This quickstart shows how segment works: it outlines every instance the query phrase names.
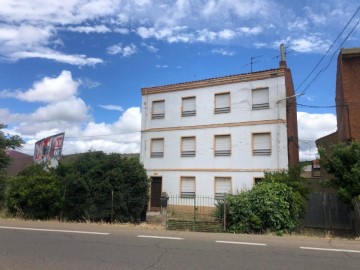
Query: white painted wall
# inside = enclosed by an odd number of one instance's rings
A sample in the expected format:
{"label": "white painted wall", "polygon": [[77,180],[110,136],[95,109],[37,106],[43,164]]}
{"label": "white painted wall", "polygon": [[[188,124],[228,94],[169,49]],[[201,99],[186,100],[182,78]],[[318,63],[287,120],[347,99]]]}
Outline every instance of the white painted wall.
{"label": "white painted wall", "polygon": [[[163,176],[163,191],[173,195],[180,195],[180,176],[196,176],[196,194],[214,196],[214,176],[225,176],[232,177],[232,188],[233,192],[244,189],[250,189],[253,185],[254,177],[263,177],[263,170],[271,170],[286,169],[288,165],[286,120],[285,93],[285,84],[284,77],[278,77],[269,79],[202,88],[147,95],[143,95],[142,106],[142,122],[141,159],[150,176]],[[252,156],[252,136],[253,132],[270,132],[272,141],[272,152],[270,156]],[[247,122],[279,119],[284,121],[278,124],[251,125],[228,127],[216,127],[200,129],[171,130],[150,132],[146,130],[156,128],[188,127],[192,126]],[[252,88],[269,87],[270,108],[262,110],[252,110]],[[231,134],[232,152],[231,156],[221,157],[214,156],[214,136],[222,134]],[[224,92],[231,92],[231,113],[214,114],[214,94]],[[181,141],[182,136],[196,136],[196,157],[180,157]],[[182,97],[196,96],[196,116],[181,117]],[[164,138],[164,158],[150,158],[150,146],[151,138]],[[151,106],[153,100],[165,100],[165,119],[151,119]]]}

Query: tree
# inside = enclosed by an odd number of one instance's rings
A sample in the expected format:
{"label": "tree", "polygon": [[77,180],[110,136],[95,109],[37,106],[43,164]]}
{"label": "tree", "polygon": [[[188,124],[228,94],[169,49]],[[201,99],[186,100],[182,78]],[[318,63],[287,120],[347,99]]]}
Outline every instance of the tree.
{"label": "tree", "polygon": [[63,217],[68,220],[93,221],[130,221],[135,222],[140,219],[140,215],[147,203],[148,197],[148,180],[145,171],[138,158],[133,158],[123,157],[119,154],[113,154],[107,155],[102,152],[89,151],[70,164],[60,164],[56,170],[60,178],[63,178]]}
{"label": "tree", "polygon": [[352,142],[347,144],[345,143],[341,143],[335,144],[331,146],[330,151],[326,151],[322,148],[319,149],[321,160],[321,164],[326,170],[326,171],[335,176],[335,178],[331,179],[329,183],[332,186],[337,189],[340,200],[341,199],[346,203],[350,204],[355,197],[360,196],[360,142]]}
{"label": "tree", "polygon": [[2,204],[4,197],[4,193],[6,177],[6,169],[9,164],[10,160],[11,160],[9,156],[7,155],[6,150],[11,149],[21,148],[24,141],[17,135],[15,135],[11,136],[6,134],[1,130],[7,127],[6,125],[0,123],[0,209],[2,208]]}
{"label": "tree", "polygon": [[10,161],[10,157],[6,154],[6,150],[11,149],[21,148],[24,142],[21,137],[17,135],[13,135],[11,136],[7,134],[6,134],[1,130],[7,127],[6,125],[0,123],[0,171],[2,171],[6,169],[9,164]]}

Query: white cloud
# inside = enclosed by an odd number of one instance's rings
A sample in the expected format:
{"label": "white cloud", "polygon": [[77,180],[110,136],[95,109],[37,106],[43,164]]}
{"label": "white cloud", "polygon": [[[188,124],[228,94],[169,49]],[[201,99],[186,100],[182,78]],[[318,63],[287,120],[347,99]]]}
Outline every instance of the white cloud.
{"label": "white cloud", "polygon": [[129,29],[125,28],[116,28],[115,27],[114,32],[119,33],[124,35],[129,34],[130,30],[129,32]]}
{"label": "white cloud", "polygon": [[327,113],[328,114],[314,114],[303,112],[297,112],[298,126],[298,132],[300,151],[300,160],[311,160],[317,157],[317,151],[315,141],[316,140],[322,137],[330,134],[336,131],[337,125],[336,115]]}
{"label": "white cloud", "polygon": [[119,54],[123,57],[127,57],[132,55],[136,53],[137,52],[137,48],[136,45],[132,44],[128,45],[123,47],[121,43],[120,44],[116,44],[111,46],[107,48],[107,53],[111,55],[115,55]]}
{"label": "white cloud", "polygon": [[[32,136],[26,135],[27,142],[22,150],[23,151],[29,154],[33,154],[34,148],[34,143],[38,140],[51,135],[61,132],[65,132],[65,139],[63,149],[63,154],[69,154],[85,152],[91,149],[101,151],[108,153],[116,152],[121,153],[139,153],[140,149],[140,139],[141,135],[140,131],[141,123],[141,115],[139,107],[133,107],[126,110],[118,120],[109,124],[103,123],[87,122],[83,129],[80,125],[72,123],[68,126],[66,122],[59,122],[57,127],[44,126],[37,125],[37,128],[42,128],[42,130],[32,130]],[[19,135],[30,131],[24,128],[17,128],[17,132]]]}
{"label": "white cloud", "polygon": [[69,99],[50,104],[46,106],[41,107],[34,112],[31,117],[33,121],[40,122],[53,122],[58,120],[70,122],[78,122],[83,120],[87,117],[88,109],[84,101],[79,98],[71,97]]}
{"label": "white cloud", "polygon": [[118,105],[99,105],[100,107],[104,109],[109,110],[121,111],[121,112],[125,110],[120,106]]}
{"label": "white cloud", "polygon": [[88,33],[86,34],[93,33],[106,33],[111,32],[111,29],[110,29],[104,25],[98,25],[94,26],[83,26],[67,27],[66,29],[69,31],[83,33]]}
{"label": "white cloud", "polygon": [[15,97],[21,100],[27,101],[31,102],[38,101],[49,103],[61,101],[69,98],[77,94],[77,91],[79,83],[73,80],[72,77],[71,72],[65,70],[57,77],[53,78],[45,77],[40,81],[34,83],[32,88],[24,92],[18,92]]}
{"label": "white cloud", "polygon": [[212,53],[217,54],[219,54],[225,56],[232,56],[236,55],[236,52],[230,50],[226,50],[226,49],[221,48],[219,49],[214,49],[213,48]]}
{"label": "white cloud", "polygon": [[80,85],[85,88],[90,89],[95,88],[101,85],[101,83],[88,78],[80,78],[82,79],[78,79],[78,81],[79,85]]}
{"label": "white cloud", "polygon": [[88,57],[85,55],[71,55],[63,54],[59,52],[49,49],[43,49],[45,50],[37,51],[19,51],[12,53],[8,56],[10,60],[16,61],[21,59],[32,58],[38,58],[52,60],[63,63],[80,66],[94,66],[97,64],[103,63],[103,60],[99,58],[94,58]]}
{"label": "white cloud", "polygon": [[159,49],[152,45],[147,44],[144,42],[142,42],[141,45],[142,46],[148,50],[150,52],[154,53],[158,52]]}
{"label": "white cloud", "polygon": [[168,68],[168,65],[160,65],[158,64],[154,66],[157,68]]}
{"label": "white cloud", "polygon": [[263,32],[263,31],[262,27],[257,26],[257,27],[250,28],[248,27],[240,27],[239,30],[242,34],[243,33],[249,35],[257,35]]}

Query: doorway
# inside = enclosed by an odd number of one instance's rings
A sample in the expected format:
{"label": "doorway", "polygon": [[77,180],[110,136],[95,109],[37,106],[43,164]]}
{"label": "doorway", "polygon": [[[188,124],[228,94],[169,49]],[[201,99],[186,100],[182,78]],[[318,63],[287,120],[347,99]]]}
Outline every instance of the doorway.
{"label": "doorway", "polygon": [[160,211],[160,200],[162,188],[162,177],[151,177],[151,190],[150,197],[151,195],[150,202],[150,211]]}

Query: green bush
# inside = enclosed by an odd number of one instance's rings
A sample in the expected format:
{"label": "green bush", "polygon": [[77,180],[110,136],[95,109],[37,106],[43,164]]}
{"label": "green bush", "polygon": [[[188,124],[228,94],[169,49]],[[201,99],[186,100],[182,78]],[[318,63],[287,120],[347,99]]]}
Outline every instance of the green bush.
{"label": "green bush", "polygon": [[298,225],[301,212],[301,208],[297,202],[297,196],[293,189],[285,184],[279,183],[262,182],[255,186],[252,190],[246,191],[236,195],[231,195],[227,196],[227,200],[229,209],[229,221],[228,223],[230,232],[243,233],[261,233],[269,231],[281,234],[285,231],[292,231]]}
{"label": "green bush", "polygon": [[[234,195],[227,195],[226,200],[227,208],[228,212],[227,217],[227,227],[229,231],[240,233],[261,233],[269,231],[277,234],[281,234],[286,231],[292,231],[298,226],[299,222],[305,211],[308,191],[304,184],[304,180],[299,176],[302,170],[302,166],[295,166],[288,171],[276,172],[265,172],[264,180],[258,184],[253,189]],[[217,206],[216,214],[223,216],[224,201]]]}
{"label": "green bush", "polygon": [[35,165],[29,167],[16,177],[11,178],[10,177],[6,183],[5,196],[5,206],[9,213],[15,215],[25,218],[34,219],[50,219],[59,215],[61,202],[60,185],[60,181],[50,172],[43,171],[40,165]]}

